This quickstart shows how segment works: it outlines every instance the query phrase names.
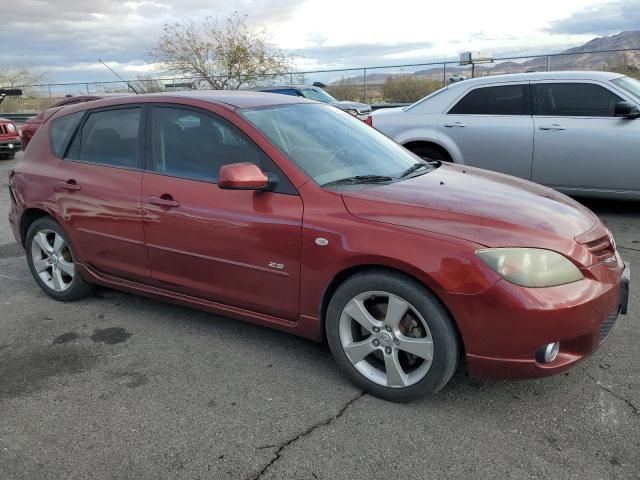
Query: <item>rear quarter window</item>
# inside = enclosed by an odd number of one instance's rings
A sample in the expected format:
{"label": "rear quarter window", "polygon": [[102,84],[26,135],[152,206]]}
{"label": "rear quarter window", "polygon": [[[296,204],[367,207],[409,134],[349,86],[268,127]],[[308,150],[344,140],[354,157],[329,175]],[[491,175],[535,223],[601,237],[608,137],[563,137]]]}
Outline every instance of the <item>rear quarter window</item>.
{"label": "rear quarter window", "polygon": [[82,111],[59,117],[55,119],[51,122],[50,136],[52,150],[56,158],[63,158],[68,144],[81,121],[85,112]]}
{"label": "rear quarter window", "polygon": [[488,115],[529,115],[530,111],[529,90],[528,85],[518,84],[513,85],[507,85],[484,87],[480,87],[470,91],[447,113],[449,114]]}

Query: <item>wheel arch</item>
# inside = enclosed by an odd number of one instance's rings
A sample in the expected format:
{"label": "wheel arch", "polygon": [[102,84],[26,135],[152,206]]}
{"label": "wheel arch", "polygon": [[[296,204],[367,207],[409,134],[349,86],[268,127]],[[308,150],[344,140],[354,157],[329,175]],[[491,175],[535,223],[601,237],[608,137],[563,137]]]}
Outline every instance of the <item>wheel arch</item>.
{"label": "wheel arch", "polygon": [[414,148],[422,146],[427,146],[436,149],[441,152],[444,156],[448,157],[449,161],[455,163],[454,157],[450,154],[449,150],[440,144],[434,141],[428,140],[414,140],[406,142],[402,145],[412,152]]}
{"label": "wheel arch", "polygon": [[25,247],[27,233],[30,227],[34,222],[40,218],[45,217],[52,217],[55,221],[55,217],[49,212],[41,208],[35,207],[27,208],[22,214],[20,220],[19,226],[20,238],[22,246]]}
{"label": "wheel arch", "polygon": [[321,299],[319,307],[320,329],[320,333],[322,341],[326,340],[325,326],[327,309],[332,297],[339,287],[348,279],[358,274],[377,271],[388,272],[398,274],[418,284],[429,291],[437,300],[450,316],[456,333],[461,354],[461,359],[465,358],[465,346],[458,323],[451,311],[438,295],[437,292],[426,283],[415,275],[401,269],[381,264],[371,264],[366,264],[352,265],[336,273],[324,290]]}

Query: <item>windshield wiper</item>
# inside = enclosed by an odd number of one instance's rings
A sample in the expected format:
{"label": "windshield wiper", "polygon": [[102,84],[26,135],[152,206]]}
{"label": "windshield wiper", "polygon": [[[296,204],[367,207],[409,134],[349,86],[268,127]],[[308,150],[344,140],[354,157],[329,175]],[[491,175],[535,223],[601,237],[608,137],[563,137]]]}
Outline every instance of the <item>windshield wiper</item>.
{"label": "windshield wiper", "polygon": [[359,175],[355,176],[347,177],[331,181],[321,185],[323,187],[341,185],[363,184],[370,183],[380,183],[392,181],[393,179],[392,177],[379,175]]}
{"label": "windshield wiper", "polygon": [[433,166],[429,163],[423,162],[419,162],[414,164],[405,170],[399,177],[400,178],[405,178],[418,170],[422,168],[425,168],[429,166]]}

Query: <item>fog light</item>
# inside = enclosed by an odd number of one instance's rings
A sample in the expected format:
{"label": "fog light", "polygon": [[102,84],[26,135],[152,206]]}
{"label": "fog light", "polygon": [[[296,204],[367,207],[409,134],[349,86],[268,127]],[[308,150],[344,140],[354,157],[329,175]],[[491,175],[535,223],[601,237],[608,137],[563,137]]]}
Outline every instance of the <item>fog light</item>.
{"label": "fog light", "polygon": [[543,346],[538,349],[535,356],[537,361],[540,363],[548,363],[553,362],[556,358],[559,352],[559,342],[555,342]]}

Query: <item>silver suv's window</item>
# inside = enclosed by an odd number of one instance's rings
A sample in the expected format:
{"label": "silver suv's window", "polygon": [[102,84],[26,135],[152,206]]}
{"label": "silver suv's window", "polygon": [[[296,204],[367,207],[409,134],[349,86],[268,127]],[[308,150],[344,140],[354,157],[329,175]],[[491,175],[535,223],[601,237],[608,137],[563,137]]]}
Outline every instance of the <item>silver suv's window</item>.
{"label": "silver suv's window", "polygon": [[599,85],[588,83],[541,83],[534,86],[534,115],[549,116],[568,116],[611,117],[615,116],[615,105],[623,100],[609,90]]}
{"label": "silver suv's window", "polygon": [[491,115],[530,115],[528,85],[504,85],[502,86],[481,87],[473,90],[466,94],[447,114]]}

